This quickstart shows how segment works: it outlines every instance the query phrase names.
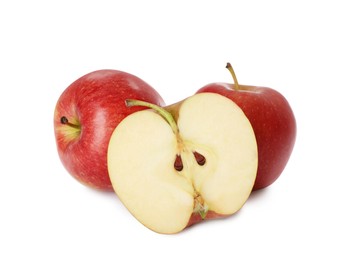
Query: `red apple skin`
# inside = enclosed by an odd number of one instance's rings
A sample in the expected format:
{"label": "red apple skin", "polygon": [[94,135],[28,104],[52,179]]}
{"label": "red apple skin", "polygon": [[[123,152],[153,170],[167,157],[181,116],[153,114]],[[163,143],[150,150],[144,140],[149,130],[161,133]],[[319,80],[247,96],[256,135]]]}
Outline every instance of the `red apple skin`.
{"label": "red apple skin", "polygon": [[253,190],[258,190],[266,187],[272,184],[282,173],[289,159],[293,149],[296,137],[296,121],[292,110],[287,100],[278,92],[271,88],[241,85],[237,91],[234,84],[220,83],[212,83],[201,88],[197,93],[210,92],[220,94],[234,101],[243,111],[249,120],[254,130],[258,147],[258,171]]}
{"label": "red apple skin", "polygon": [[[85,75],[74,82],[63,92],[57,102],[54,114],[54,128],[57,148],[59,156],[64,166],[70,174],[82,183],[93,188],[106,191],[111,191],[112,187],[107,168],[107,148],[112,133],[116,126],[128,115],[136,111],[146,109],[139,106],[128,108],[125,104],[125,99],[134,99],[146,101],[160,106],[164,106],[164,102],[160,95],[149,85],[138,77],[125,72],[114,70],[98,70]],[[70,123],[80,125],[80,131],[76,130],[75,128],[61,122],[61,117],[66,117]],[[128,162],[131,163],[131,157]]]}

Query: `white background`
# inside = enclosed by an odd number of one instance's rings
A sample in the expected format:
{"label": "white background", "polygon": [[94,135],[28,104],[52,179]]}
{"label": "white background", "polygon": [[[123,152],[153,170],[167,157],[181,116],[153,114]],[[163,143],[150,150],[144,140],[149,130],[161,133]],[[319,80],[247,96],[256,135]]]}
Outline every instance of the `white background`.
{"label": "white background", "polygon": [[[346,125],[347,53],[346,27],[347,19],[344,1],[331,0],[327,1],[248,1],[152,1],[87,1],[14,1],[0,2],[0,211],[0,259],[136,259],[284,259],[346,259],[347,151]],[[57,155],[53,131],[53,113],[56,101],[63,90],[77,78],[94,70],[106,68],[123,70],[139,76],[154,87],[169,104],[193,94],[201,87],[211,82],[232,82],[225,65],[228,61],[232,63],[240,83],[272,87],[279,91],[288,99],[296,115],[298,130],[297,141],[290,161],[282,175],[271,187],[253,194],[239,213],[226,219],[206,222],[192,227],[176,235],[160,235],[150,231],[132,217],[114,194],[94,191],[78,183],[65,171]]]}

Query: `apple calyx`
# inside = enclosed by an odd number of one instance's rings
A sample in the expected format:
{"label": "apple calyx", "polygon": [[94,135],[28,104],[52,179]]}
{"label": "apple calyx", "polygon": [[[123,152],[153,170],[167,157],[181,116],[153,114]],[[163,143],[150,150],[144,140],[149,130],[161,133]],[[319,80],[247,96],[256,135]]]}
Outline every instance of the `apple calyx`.
{"label": "apple calyx", "polygon": [[202,197],[199,193],[195,191],[194,196],[194,207],[193,211],[194,213],[198,213],[203,220],[205,219],[209,210],[208,206],[204,201]]}
{"label": "apple calyx", "polygon": [[60,120],[61,123],[65,125],[69,126],[78,130],[82,129],[81,128],[79,124],[74,124],[70,122],[69,121],[67,118],[68,117],[62,116]]}
{"label": "apple calyx", "polygon": [[235,73],[231,64],[228,62],[226,66],[227,70],[228,69],[232,76],[234,82],[235,90],[239,90],[240,89],[238,81]]}
{"label": "apple calyx", "polygon": [[[184,142],[180,136],[178,127],[176,122],[172,114],[168,111],[161,107],[151,103],[139,100],[127,99],[125,102],[127,107],[138,106],[142,106],[150,108],[154,110],[166,120],[170,126],[177,139],[177,149],[178,151],[174,163],[174,169],[178,172],[182,172],[184,168],[183,159],[182,161],[181,153],[186,150]],[[204,220],[209,210],[201,195],[195,190],[194,197],[194,207],[193,212],[199,214]],[[196,162],[199,166],[203,166],[206,162],[206,157],[196,151],[192,151]]]}

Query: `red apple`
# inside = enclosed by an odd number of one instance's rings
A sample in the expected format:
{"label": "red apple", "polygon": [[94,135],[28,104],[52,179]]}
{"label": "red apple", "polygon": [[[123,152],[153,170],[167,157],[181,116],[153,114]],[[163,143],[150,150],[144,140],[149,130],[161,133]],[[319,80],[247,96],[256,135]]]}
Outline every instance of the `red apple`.
{"label": "red apple", "polygon": [[217,93],[225,96],[234,101],[243,111],[248,118],[254,130],[258,147],[258,169],[255,183],[253,190],[261,189],[270,185],[280,176],[286,165],[289,159],[293,149],[296,137],[296,121],[292,110],[287,100],[278,92],[273,89],[266,87],[260,87],[243,85],[239,85],[236,76],[229,62],[227,66],[233,77],[235,84],[221,83],[212,83],[201,88],[197,93],[208,92]]}
{"label": "red apple", "polygon": [[164,102],[160,95],[149,85],[138,77],[125,72],[114,70],[98,70],[85,75],[74,82],[64,91],[57,102],[54,114],[54,127],[57,147],[60,158],[67,171],[80,182],[94,188],[102,190],[112,190],[112,187],[107,168],[107,151],[108,145],[112,132],[116,127],[125,117],[134,112],[144,109],[144,107],[127,107],[125,103],[125,99],[137,99],[153,103],[162,106]]}

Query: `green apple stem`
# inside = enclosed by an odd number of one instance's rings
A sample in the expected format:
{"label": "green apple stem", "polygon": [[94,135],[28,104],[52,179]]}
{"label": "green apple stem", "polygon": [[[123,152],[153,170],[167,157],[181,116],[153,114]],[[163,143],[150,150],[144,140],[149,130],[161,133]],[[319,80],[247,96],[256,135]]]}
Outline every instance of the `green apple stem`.
{"label": "green apple stem", "polygon": [[176,134],[177,136],[179,131],[177,125],[171,113],[170,113],[163,108],[154,104],[148,102],[137,100],[127,99],[125,102],[127,107],[138,106],[142,106],[150,108],[156,111],[157,112],[168,122],[172,129],[175,134]]}
{"label": "green apple stem", "polygon": [[79,130],[80,128],[80,126],[76,124],[70,123],[66,117],[64,116],[62,116],[60,120],[61,123],[69,126]]}
{"label": "green apple stem", "polygon": [[226,66],[227,70],[228,69],[232,76],[234,81],[235,90],[239,90],[239,84],[235,73],[231,64],[228,62]]}

